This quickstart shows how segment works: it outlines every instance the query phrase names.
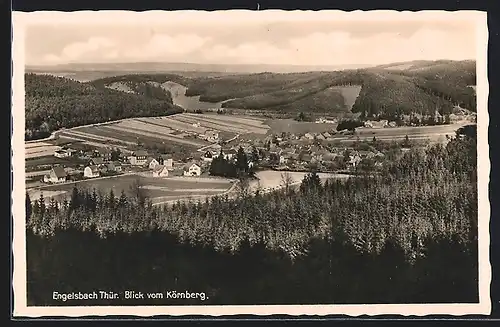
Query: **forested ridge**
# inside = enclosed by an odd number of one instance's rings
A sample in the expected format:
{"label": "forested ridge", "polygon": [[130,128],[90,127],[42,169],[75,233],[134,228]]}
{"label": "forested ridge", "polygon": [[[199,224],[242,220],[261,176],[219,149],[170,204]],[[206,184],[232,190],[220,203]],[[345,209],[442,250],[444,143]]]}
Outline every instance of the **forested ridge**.
{"label": "forested ridge", "polygon": [[171,81],[187,86],[186,96],[200,96],[200,101],[211,102],[223,102],[221,107],[244,109],[269,110],[284,112],[311,112],[327,114],[337,114],[349,111],[345,98],[339,90],[331,87],[354,86],[361,86],[361,91],[351,110],[356,113],[361,113],[365,116],[391,119],[398,116],[414,114],[433,115],[436,110],[443,115],[452,113],[455,105],[476,112],[476,92],[469,86],[476,84],[475,61],[437,61],[416,64],[405,70],[397,70],[381,68],[373,68],[326,72],[282,73],[266,73],[230,75],[205,77],[192,77],[175,74],[139,74],[104,78],[93,82],[99,84],[108,84],[119,81],[153,81],[161,83]]}
{"label": "forested ridge", "polygon": [[[459,135],[445,146],[433,145],[424,150],[412,149],[393,162],[386,163],[381,175],[350,178],[346,181],[330,180],[323,185],[314,171],[306,177],[298,190],[290,187],[268,194],[250,194],[242,190],[237,198],[218,197],[202,202],[178,203],[172,206],[155,207],[139,192],[102,194],[98,191],[74,189],[71,197],[62,203],[27,200],[28,272],[28,297],[31,302],[52,303],[46,293],[51,292],[55,282],[61,291],[82,290],[99,287],[120,290],[131,288],[155,291],[154,287],[198,289],[210,293],[213,304],[284,303],[324,303],[477,302],[477,184],[476,139],[471,135]],[[89,278],[79,278],[83,274]]]}
{"label": "forested ridge", "polygon": [[66,78],[47,75],[25,74],[25,140],[47,137],[52,132],[62,128],[69,128],[84,125],[134,117],[167,115],[182,112],[183,109],[172,104],[171,96],[159,90],[153,85],[137,85],[138,94],[130,94],[113,90],[89,83],[83,83]]}

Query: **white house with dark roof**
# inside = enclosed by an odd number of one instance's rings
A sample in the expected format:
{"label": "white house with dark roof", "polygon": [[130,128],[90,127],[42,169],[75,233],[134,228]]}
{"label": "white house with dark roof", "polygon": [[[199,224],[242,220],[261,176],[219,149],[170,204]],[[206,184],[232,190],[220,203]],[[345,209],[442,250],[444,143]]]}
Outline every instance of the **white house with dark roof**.
{"label": "white house with dark roof", "polygon": [[201,167],[195,163],[190,164],[192,165],[186,165],[184,168],[183,175],[186,176],[200,176],[201,174]]}
{"label": "white house with dark roof", "polygon": [[60,166],[57,166],[52,168],[49,174],[44,177],[44,181],[46,182],[55,183],[59,183],[66,182],[67,178],[67,174],[64,168]]}
{"label": "white house with dark roof", "polygon": [[147,160],[148,154],[146,151],[140,150],[135,152],[130,156],[128,157],[130,164],[136,166],[142,166],[146,164]]}
{"label": "white house with dark roof", "polygon": [[148,168],[154,170],[156,166],[159,166],[160,165],[159,161],[151,157],[149,158],[148,158],[146,162],[148,166]]}
{"label": "white house with dark roof", "polygon": [[169,173],[169,171],[167,167],[163,165],[157,165],[153,170],[152,174],[154,178],[155,177],[168,177]]}
{"label": "white house with dark roof", "polygon": [[209,162],[213,161],[213,158],[217,156],[217,155],[218,154],[211,150],[206,150],[202,157],[203,161]]}

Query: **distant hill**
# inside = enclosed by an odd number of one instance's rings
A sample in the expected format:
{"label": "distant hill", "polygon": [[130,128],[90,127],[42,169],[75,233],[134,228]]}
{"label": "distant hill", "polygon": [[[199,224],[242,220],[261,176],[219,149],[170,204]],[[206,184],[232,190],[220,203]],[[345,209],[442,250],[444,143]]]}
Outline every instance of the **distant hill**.
{"label": "distant hill", "polygon": [[347,69],[354,69],[368,67],[372,65],[283,65],[261,64],[208,64],[186,63],[170,63],[148,62],[140,62],[136,63],[78,63],[48,66],[26,66],[26,72],[64,72],[68,73],[75,72],[121,72],[121,74],[136,73],[166,73],[199,72],[224,74],[231,73],[257,73],[266,72],[285,73],[315,71],[333,71]]}
{"label": "distant hill", "polygon": [[172,104],[171,95],[155,85],[143,83],[129,83],[135,93],[127,93],[88,83],[82,83],[65,78],[47,75],[25,74],[25,136],[26,140],[46,137],[52,132],[61,128],[67,128],[125,118],[141,116],[152,116],[167,115],[183,111],[183,109]]}

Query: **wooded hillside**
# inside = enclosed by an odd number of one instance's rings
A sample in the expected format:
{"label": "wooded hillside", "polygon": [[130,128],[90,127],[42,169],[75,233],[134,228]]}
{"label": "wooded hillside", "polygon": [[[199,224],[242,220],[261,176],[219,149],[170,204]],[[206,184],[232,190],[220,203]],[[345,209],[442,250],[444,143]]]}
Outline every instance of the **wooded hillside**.
{"label": "wooded hillside", "polygon": [[137,85],[138,94],[129,94],[101,87],[97,84],[79,82],[65,78],[47,75],[25,74],[25,136],[26,140],[47,137],[52,132],[61,128],[68,128],[83,125],[133,117],[167,115],[184,111],[182,109],[172,104],[171,96],[165,93],[151,92],[156,90],[153,85],[147,86],[145,84]]}

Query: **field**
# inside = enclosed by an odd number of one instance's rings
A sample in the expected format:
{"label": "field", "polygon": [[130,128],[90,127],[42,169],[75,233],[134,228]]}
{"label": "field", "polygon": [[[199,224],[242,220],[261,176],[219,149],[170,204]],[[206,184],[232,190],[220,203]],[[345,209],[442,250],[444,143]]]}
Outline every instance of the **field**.
{"label": "field", "polygon": [[[307,173],[305,172],[294,172],[292,171],[288,172],[282,171],[264,170],[256,173],[257,180],[251,182],[250,187],[253,192],[260,187],[263,191],[268,191],[279,188],[283,186],[283,177],[285,174],[288,175],[292,184],[299,184]],[[348,178],[348,175],[341,174],[319,173],[318,172],[318,176],[324,181],[331,178]]]}
{"label": "field", "polygon": [[34,142],[30,143],[26,143],[25,148],[25,153],[26,159],[40,157],[53,155],[55,151],[60,149],[60,147],[52,144],[48,142]]}
{"label": "field", "polygon": [[166,200],[173,200],[201,197],[223,193],[229,189],[232,184],[229,180],[213,178],[204,178],[174,177],[160,178],[146,177],[133,174],[129,174],[114,177],[93,179],[77,182],[52,185],[30,190],[30,196],[32,200],[39,198],[41,191],[46,198],[54,197],[57,200],[70,196],[71,191],[76,184],[78,188],[95,189],[107,194],[112,189],[117,198],[123,190],[128,195],[130,195],[131,186],[138,181],[145,194],[153,200],[153,203]]}
{"label": "field", "polygon": [[304,134],[309,132],[314,133],[328,132],[332,132],[336,128],[336,124],[331,124],[308,122],[299,122],[292,119],[273,119],[265,122],[270,126],[273,133],[277,134],[281,134],[283,132],[295,134]]}
{"label": "field", "polygon": [[31,170],[36,167],[41,166],[64,165],[68,167],[75,166],[79,164],[85,164],[85,161],[74,158],[58,158],[52,155],[45,155],[47,156],[42,156],[25,160],[25,167],[27,171]]}
{"label": "field", "polygon": [[352,85],[350,86],[337,86],[331,87],[331,89],[335,89],[339,91],[341,91],[340,92],[344,98],[344,104],[347,110],[350,112],[356,100],[360,93],[362,87],[359,85]]}
{"label": "field", "polygon": [[[258,135],[264,135],[269,131],[269,126],[265,125],[263,120],[234,115],[227,116],[214,114],[196,114],[184,113],[165,117],[148,117],[127,119],[115,122],[78,127],[57,132],[59,137],[65,139],[65,142],[78,140],[95,147],[104,147],[111,146],[125,149],[136,145],[140,142],[159,143],[172,143],[185,146],[189,148],[201,148],[211,143],[196,137],[197,134],[203,134],[208,130],[214,130],[219,132],[220,136],[227,140],[243,134]],[[26,143],[26,150],[28,158],[52,155],[59,147],[51,144],[48,142]]]}
{"label": "field", "polygon": [[[431,141],[441,141],[446,139],[446,135],[454,136],[457,129],[466,124],[455,124],[431,126],[407,127],[383,128],[360,128],[356,130],[356,135],[353,137],[359,136],[360,139],[371,138],[375,137],[379,140],[395,140],[404,139],[407,134],[409,139],[427,139]],[[340,139],[344,139],[346,137],[337,137]]]}

